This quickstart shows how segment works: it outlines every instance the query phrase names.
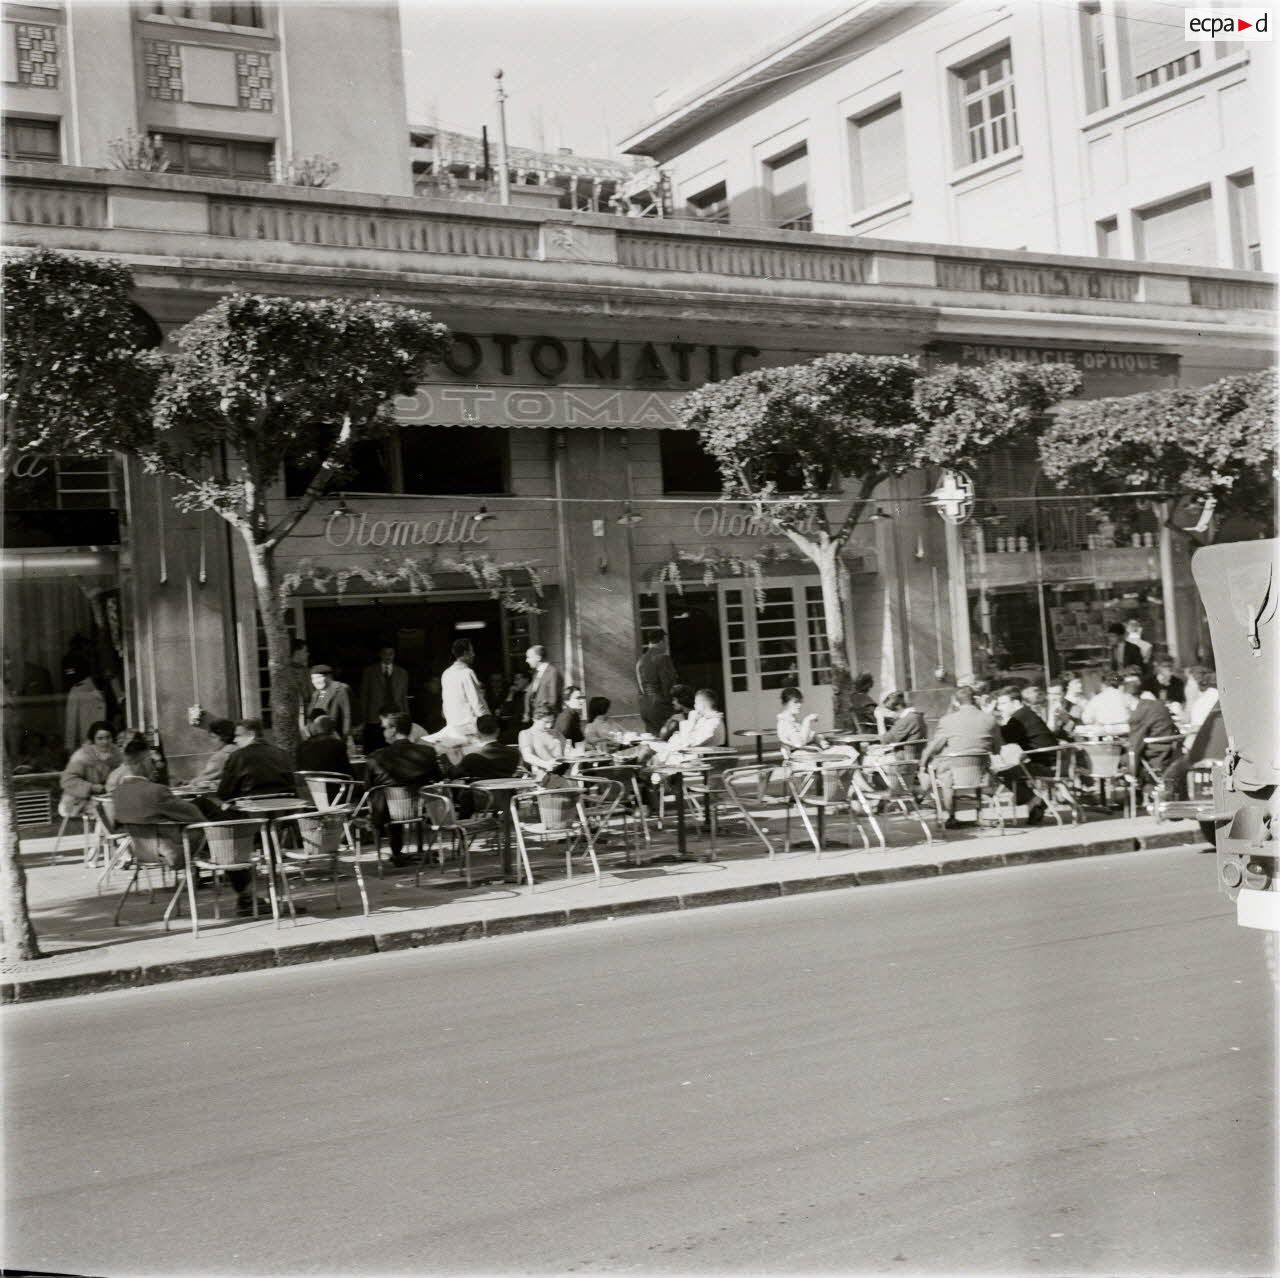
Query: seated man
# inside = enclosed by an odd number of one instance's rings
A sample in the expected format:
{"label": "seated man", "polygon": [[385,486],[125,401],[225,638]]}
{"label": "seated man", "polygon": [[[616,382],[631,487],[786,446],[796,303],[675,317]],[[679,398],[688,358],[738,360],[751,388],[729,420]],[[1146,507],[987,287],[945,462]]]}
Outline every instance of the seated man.
{"label": "seated man", "polygon": [[549,774],[562,775],[568,768],[567,750],[568,744],[555,727],[556,714],[549,706],[541,706],[536,709],[532,725],[519,733],[518,746],[521,759],[541,784]]}
{"label": "seated man", "polygon": [[882,736],[882,745],[894,747],[893,752],[901,761],[912,761],[919,757],[927,738],[927,731],[923,713],[909,703],[906,692],[894,691],[885,697],[883,704],[887,710],[893,711],[895,716],[891,724]]}
{"label": "seated man", "polygon": [[496,716],[486,713],[476,720],[477,743],[465,753],[458,764],[447,770],[448,777],[471,780],[499,779],[514,776],[521,764],[520,752],[516,747],[499,743],[500,723]]}
{"label": "seated man", "polygon": [[694,688],[685,684],[676,684],[670,694],[673,705],[673,712],[663,725],[658,735],[662,741],[669,740],[679,729],[692,710],[694,702]]}
{"label": "seated man", "polygon": [[266,740],[261,721],[253,718],[243,718],[236,721],[234,739],[238,748],[227,758],[216,792],[218,799],[224,802],[237,798],[276,793],[295,794],[296,790],[292,762],[286,753]]}
{"label": "seated man", "polygon": [[397,714],[394,719],[392,739],[386,746],[370,755],[366,765],[366,782],[370,792],[370,810],[376,835],[381,841],[384,831],[388,831],[393,864],[404,865],[407,859],[403,856],[403,826],[389,824],[387,803],[381,787],[404,787],[415,791],[442,778],[442,770],[436,750],[425,742],[413,742],[408,738],[413,725],[409,714]]}
{"label": "seated man", "polygon": [[[383,744],[388,744],[395,738],[397,714],[391,712],[380,715],[380,722],[383,734]],[[408,739],[414,743],[426,742],[431,745],[430,735],[423,726],[415,722],[411,718],[410,729]]]}
{"label": "seated man", "polygon": [[[1126,678],[1126,690],[1137,698],[1137,703],[1131,714],[1129,722],[1129,748],[1135,774],[1141,784],[1144,774],[1141,763],[1145,761],[1157,775],[1163,775],[1164,771],[1181,753],[1180,732],[1165,703],[1149,692],[1140,692],[1141,680]],[[1152,742],[1152,738],[1173,738],[1167,741]]]}
{"label": "seated man", "polygon": [[335,721],[327,715],[319,715],[312,723],[312,734],[299,743],[296,753],[298,771],[339,773],[348,776],[353,775],[345,741],[337,735]]}
{"label": "seated man", "polygon": [[652,746],[652,754],[660,763],[676,754],[692,751],[700,747],[722,743],[724,735],[724,716],[718,709],[717,698],[712,690],[704,688],[698,690],[694,696],[693,709],[667,741]]}
{"label": "seated man", "polygon": [[994,717],[977,706],[974,691],[969,687],[957,687],[952,695],[950,712],[939,720],[934,737],[927,746],[921,759],[922,767],[931,764],[942,802],[947,812],[944,828],[955,829],[961,824],[955,819],[955,792],[951,780],[951,762],[945,755],[979,756],[987,759],[1001,748],[1003,741],[1000,729]]}
{"label": "seated man", "polygon": [[[1025,751],[1057,748],[1057,740],[1045,722],[1032,706],[1024,703],[1025,692],[1014,684],[1001,689],[997,699],[997,711],[1004,742]],[[1046,803],[1036,795],[1025,777],[1019,776],[1013,784],[1015,803],[1028,805],[1028,824],[1039,824],[1046,810]],[[1053,771],[1055,755],[1033,755],[1023,761],[1023,767],[1037,775],[1048,775]]]}
{"label": "seated man", "polygon": [[[121,779],[113,795],[116,826],[168,824],[185,826],[211,819],[194,803],[175,797],[169,787],[153,782],[150,746],[139,736],[125,747]],[[237,916],[250,917],[255,910],[252,889],[253,870],[228,870],[227,877],[237,895]],[[177,846],[171,849],[162,845],[161,854],[173,868],[183,868],[184,861]],[[260,900],[259,908],[271,909],[269,903]]]}
{"label": "seated man", "polygon": [[1085,706],[1081,724],[1106,732],[1118,733],[1126,732],[1132,703],[1122,688],[1122,675],[1114,670],[1103,676],[1103,687]]}
{"label": "seated man", "polygon": [[1211,710],[1189,745],[1185,754],[1169,763],[1163,773],[1163,786],[1166,797],[1175,800],[1188,800],[1187,774],[1192,767],[1204,761],[1216,761],[1224,759],[1228,748],[1227,736],[1220,705],[1216,705]]}

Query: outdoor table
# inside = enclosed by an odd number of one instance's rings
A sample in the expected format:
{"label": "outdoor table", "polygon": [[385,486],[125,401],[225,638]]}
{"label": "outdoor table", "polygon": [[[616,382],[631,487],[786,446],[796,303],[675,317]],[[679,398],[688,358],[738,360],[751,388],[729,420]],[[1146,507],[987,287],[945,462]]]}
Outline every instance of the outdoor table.
{"label": "outdoor table", "polygon": [[759,729],[737,729],[734,734],[749,739],[755,739],[756,764],[763,764],[763,741],[765,737],[774,735],[773,730]]}
{"label": "outdoor table", "polygon": [[[512,816],[509,801],[502,804],[500,820],[500,853],[503,882],[519,882],[512,860],[511,847]],[[471,788],[503,796],[521,791],[539,788],[539,782],[527,777],[508,777],[471,782]]]}
{"label": "outdoor table", "polygon": [[[828,750],[822,750],[809,753],[794,752],[790,761],[792,773],[804,776],[812,776],[818,798],[826,799],[826,780],[828,774],[836,774],[856,766],[844,753]],[[825,803],[817,805],[817,844],[816,851],[820,851],[825,839]],[[802,790],[789,782],[788,787],[803,816]]]}
{"label": "outdoor table", "polygon": [[830,741],[854,747],[859,759],[865,754],[866,746],[879,743],[881,738],[878,734],[855,731],[837,731],[835,732],[818,734]]}
{"label": "outdoor table", "polygon": [[717,759],[737,759],[739,752],[729,747],[702,747],[683,755],[678,755],[651,770],[653,776],[665,778],[669,782],[676,808],[676,830],[677,856],[682,860],[687,858],[687,833],[685,823],[686,808],[684,783],[686,775],[692,773],[706,774],[710,772]]}

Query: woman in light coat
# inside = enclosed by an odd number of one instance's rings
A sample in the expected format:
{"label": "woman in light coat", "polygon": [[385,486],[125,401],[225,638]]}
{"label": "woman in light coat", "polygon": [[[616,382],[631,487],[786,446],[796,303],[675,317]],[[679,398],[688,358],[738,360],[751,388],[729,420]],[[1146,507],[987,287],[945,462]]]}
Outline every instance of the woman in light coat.
{"label": "woman in light coat", "polygon": [[59,815],[65,818],[83,815],[90,805],[90,799],[105,792],[106,782],[111,773],[122,761],[122,755],[116,745],[110,725],[103,721],[96,721],[89,726],[84,744],[73,752],[60,777],[61,795],[59,803]]}

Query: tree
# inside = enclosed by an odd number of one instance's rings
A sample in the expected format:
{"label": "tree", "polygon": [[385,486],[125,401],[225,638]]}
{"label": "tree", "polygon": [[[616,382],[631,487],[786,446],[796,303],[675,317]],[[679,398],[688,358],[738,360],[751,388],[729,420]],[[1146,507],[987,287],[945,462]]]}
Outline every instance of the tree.
{"label": "tree", "polygon": [[1197,540],[1199,534],[1180,525],[1179,499],[1188,498],[1202,504],[1210,501],[1229,514],[1257,520],[1264,528],[1273,527],[1276,472],[1275,436],[1277,377],[1274,369],[1223,378],[1200,388],[1178,387],[1063,405],[1039,441],[1044,474],[1058,484],[1088,491],[1161,493],[1150,501],[1159,518],[1174,531]]}
{"label": "tree", "polygon": [[[448,331],[423,312],[376,301],[303,300],[236,294],[221,301],[176,334],[177,353],[158,359],[159,375],[151,421],[126,445],[139,454],[146,469],[175,481],[179,509],[215,511],[240,534],[248,559],[268,653],[273,729],[279,743],[290,750],[297,740],[298,696],[288,676],[289,653],[275,552],[332,481],[343,476],[353,444],[382,437],[395,429],[392,400],[415,390],[426,364],[442,356]],[[307,476],[301,496],[272,504],[285,460]]]}
{"label": "tree", "polygon": [[[3,375],[3,437],[0,441],[0,464],[6,477],[18,453],[98,454],[109,449],[102,441],[136,431],[147,416],[153,377],[140,352],[155,341],[154,327],[131,301],[132,278],[125,266],[110,260],[97,261],[43,250],[4,258],[3,316],[6,341]],[[25,873],[21,862],[9,759],[0,741],[0,875],[3,891],[0,919],[6,954],[11,959],[38,959],[40,951],[27,906]]]}
{"label": "tree", "polygon": [[[925,374],[914,357],[834,354],[797,365],[757,370],[691,392],[679,404],[682,425],[698,430],[704,449],[718,461],[725,499],[742,501],[777,527],[818,569],[831,658],[837,722],[848,723],[852,714],[852,679],[844,627],[847,575],[840,570],[840,554],[884,481],[924,465],[969,466],[984,454],[1031,432],[1054,401],[1078,389],[1079,375],[1071,366],[997,362],[978,368],[944,368]],[[853,487],[843,519],[830,519],[833,491],[843,480]]]}

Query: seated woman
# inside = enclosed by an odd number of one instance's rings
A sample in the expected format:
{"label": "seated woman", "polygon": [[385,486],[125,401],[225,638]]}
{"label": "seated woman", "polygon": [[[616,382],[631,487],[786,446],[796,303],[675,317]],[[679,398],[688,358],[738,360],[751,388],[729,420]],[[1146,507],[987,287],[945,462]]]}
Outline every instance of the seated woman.
{"label": "seated woman", "polygon": [[598,749],[608,749],[622,744],[627,733],[619,724],[607,717],[612,704],[609,699],[601,696],[591,697],[587,704],[587,722],[584,732],[585,743],[590,747]]}
{"label": "seated woman", "polygon": [[540,708],[530,727],[520,732],[518,742],[521,759],[540,783],[550,775],[562,775],[569,767],[567,740],[555,728],[555,713],[549,708]]}
{"label": "seated woman", "polygon": [[237,748],[235,741],[235,726],[233,721],[223,718],[210,720],[205,729],[218,744],[201,771],[192,779],[191,787],[201,789],[216,789],[228,758]]}
{"label": "seated woman", "polygon": [[851,700],[855,721],[859,730],[863,732],[878,731],[875,714],[876,704],[870,693],[874,680],[872,674],[863,672],[854,679],[854,689]]}
{"label": "seated woman", "polygon": [[70,757],[60,777],[61,796],[58,807],[59,815],[65,818],[84,817],[90,807],[91,798],[105,793],[107,780],[122,761],[122,755],[116,744],[110,725],[103,721],[96,721],[89,726],[85,741]]}
{"label": "seated woman", "polygon": [[786,687],[781,692],[782,708],[776,718],[776,734],[782,746],[788,750],[820,747],[823,743],[816,733],[817,713],[804,714],[803,694],[798,687]]}

